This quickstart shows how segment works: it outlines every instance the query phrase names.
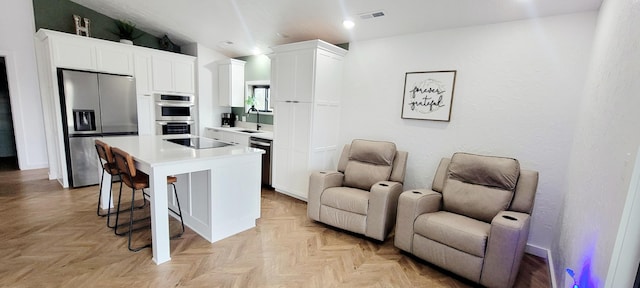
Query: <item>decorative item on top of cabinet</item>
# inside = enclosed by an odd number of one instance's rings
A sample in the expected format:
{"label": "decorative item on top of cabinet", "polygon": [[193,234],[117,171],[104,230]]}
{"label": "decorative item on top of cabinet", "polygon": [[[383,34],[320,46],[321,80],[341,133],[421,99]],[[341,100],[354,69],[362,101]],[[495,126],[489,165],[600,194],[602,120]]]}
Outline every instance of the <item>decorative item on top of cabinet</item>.
{"label": "decorative item on top of cabinet", "polygon": [[218,62],[218,76],[219,98],[219,105],[227,107],[244,107],[244,69],[245,61],[234,59],[227,59]]}
{"label": "decorative item on top of cabinet", "polygon": [[[90,19],[81,17],[77,15],[73,15],[75,27],[76,35],[90,37]],[[83,21],[84,25],[81,23]]]}
{"label": "decorative item on top of cabinet", "polygon": [[136,31],[136,25],[133,23],[129,21],[125,20],[116,20],[116,24],[118,31],[117,31],[113,33],[120,37],[120,42],[126,44],[133,45],[133,41],[143,35],[141,34],[143,33],[138,33],[138,35],[134,35]]}
{"label": "decorative item on top of cabinet", "polygon": [[273,47],[271,81],[271,98],[274,104],[273,167],[272,185],[277,191],[306,201],[308,193],[308,181],[310,171],[335,169],[338,149],[338,140],[343,61],[347,51],[341,48],[320,40],[313,40]]}
{"label": "decorative item on top of cabinet", "polygon": [[167,35],[164,35],[160,40],[160,45],[163,50],[171,52],[180,53],[180,46],[175,45],[169,38]]}

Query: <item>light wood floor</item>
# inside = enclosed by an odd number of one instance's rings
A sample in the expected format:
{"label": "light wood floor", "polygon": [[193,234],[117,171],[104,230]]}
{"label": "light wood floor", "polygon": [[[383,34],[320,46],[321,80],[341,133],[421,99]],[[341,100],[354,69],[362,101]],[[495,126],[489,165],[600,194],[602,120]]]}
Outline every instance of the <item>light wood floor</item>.
{"label": "light wood floor", "polygon": [[[105,218],[96,216],[97,186],[75,189],[61,189],[57,182],[47,180],[46,170],[0,171],[0,287],[275,287],[473,287],[474,285],[396,249],[391,238],[383,243],[370,240],[311,221],[306,216],[306,203],[269,190],[262,191],[262,215],[256,227],[212,244],[188,229],[182,238],[171,241],[171,261],[158,266],[152,262],[150,248],[136,253],[127,251],[127,238],[114,235],[112,230],[105,226]],[[550,287],[546,260],[526,254],[521,265],[516,287]],[[142,230],[135,239],[140,243],[148,239],[148,232]],[[172,219],[172,232],[176,225]]]}

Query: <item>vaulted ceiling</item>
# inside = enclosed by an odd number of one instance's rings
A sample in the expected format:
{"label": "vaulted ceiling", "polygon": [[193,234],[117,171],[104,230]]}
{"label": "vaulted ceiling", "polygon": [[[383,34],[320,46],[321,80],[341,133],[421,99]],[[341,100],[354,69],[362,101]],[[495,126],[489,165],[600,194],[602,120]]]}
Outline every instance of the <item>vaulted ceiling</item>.
{"label": "vaulted ceiling", "polygon": [[[321,0],[152,0],[70,0],[116,19],[130,20],[140,29],[159,37],[166,34],[176,43],[181,44],[197,42],[231,57],[251,55],[254,48],[258,48],[264,53],[270,52],[269,47],[276,45],[312,39],[321,39],[334,44],[412,33],[502,22],[579,12],[598,10],[603,0]],[[355,27],[347,31],[341,24],[346,18],[355,21]],[[382,12],[383,17],[371,17],[375,12]]]}

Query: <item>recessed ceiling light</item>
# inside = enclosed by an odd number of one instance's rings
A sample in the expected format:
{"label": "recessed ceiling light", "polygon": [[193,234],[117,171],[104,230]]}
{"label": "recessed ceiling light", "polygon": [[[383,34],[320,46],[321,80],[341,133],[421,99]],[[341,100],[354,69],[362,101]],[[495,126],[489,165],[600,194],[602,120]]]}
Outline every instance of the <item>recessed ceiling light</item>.
{"label": "recessed ceiling light", "polygon": [[352,29],[355,25],[355,23],[353,21],[349,20],[344,20],[343,22],[343,26],[347,29]]}
{"label": "recessed ceiling light", "polygon": [[252,50],[252,54],[254,55],[258,55],[263,53],[261,51],[258,47],[254,47]]}

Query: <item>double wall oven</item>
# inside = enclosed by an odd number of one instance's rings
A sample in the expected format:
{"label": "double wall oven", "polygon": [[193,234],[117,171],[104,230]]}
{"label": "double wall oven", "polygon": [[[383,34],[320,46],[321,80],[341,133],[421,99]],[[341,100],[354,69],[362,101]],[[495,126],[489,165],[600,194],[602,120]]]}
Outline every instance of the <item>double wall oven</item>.
{"label": "double wall oven", "polygon": [[181,95],[159,94],[154,94],[155,102],[156,134],[160,135],[179,134],[191,134],[195,133],[194,126],[195,121],[194,112],[195,103],[193,95]]}

